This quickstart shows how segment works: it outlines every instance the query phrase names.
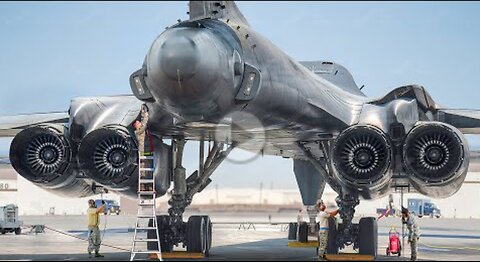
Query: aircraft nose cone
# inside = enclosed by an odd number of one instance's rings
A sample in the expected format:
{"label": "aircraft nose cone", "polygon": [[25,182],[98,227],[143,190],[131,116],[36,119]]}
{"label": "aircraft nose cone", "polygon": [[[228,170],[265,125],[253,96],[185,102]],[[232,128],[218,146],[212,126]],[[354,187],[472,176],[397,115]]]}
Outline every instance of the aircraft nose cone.
{"label": "aircraft nose cone", "polygon": [[197,67],[201,57],[198,46],[196,44],[188,35],[174,35],[160,44],[159,56],[158,57],[161,69],[167,77],[171,78],[171,79],[180,81],[192,78],[197,70]]}
{"label": "aircraft nose cone", "polygon": [[153,96],[157,99],[162,106],[183,117],[201,118],[205,116],[217,114],[221,110],[230,106],[234,90],[233,48],[225,39],[213,31],[203,27],[188,25],[169,28],[156,38],[149,51],[145,60],[146,73],[145,82]]}

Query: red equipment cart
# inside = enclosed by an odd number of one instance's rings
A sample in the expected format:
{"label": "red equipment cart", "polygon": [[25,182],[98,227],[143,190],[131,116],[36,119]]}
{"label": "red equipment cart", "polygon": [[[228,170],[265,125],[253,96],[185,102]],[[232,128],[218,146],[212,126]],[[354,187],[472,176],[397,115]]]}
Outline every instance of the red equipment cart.
{"label": "red equipment cart", "polygon": [[389,256],[393,254],[395,254],[399,256],[400,258],[401,254],[401,248],[400,235],[396,230],[395,228],[391,228],[391,229],[389,232],[389,244],[386,250],[386,255]]}

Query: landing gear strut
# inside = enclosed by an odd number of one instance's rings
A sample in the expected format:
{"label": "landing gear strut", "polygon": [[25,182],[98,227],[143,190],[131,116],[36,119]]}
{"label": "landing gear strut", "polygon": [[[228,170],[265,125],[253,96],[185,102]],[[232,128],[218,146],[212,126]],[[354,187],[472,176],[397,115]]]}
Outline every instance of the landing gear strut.
{"label": "landing gear strut", "polygon": [[357,196],[348,194],[346,194],[341,197],[337,197],[336,201],[339,208],[339,212],[342,222],[336,227],[332,227],[330,224],[330,230],[329,234],[333,234],[336,238],[334,239],[329,238],[329,242],[328,253],[333,254],[338,253],[338,250],[343,249],[347,246],[353,245],[353,248],[357,250],[361,254],[375,257],[377,256],[378,242],[378,230],[376,217],[367,217],[361,218],[358,224],[352,222],[355,211],[355,207],[359,204],[359,200]]}
{"label": "landing gear strut", "polygon": [[167,202],[170,206],[168,212],[169,216],[160,216],[158,220],[160,232],[162,251],[172,251],[174,245],[178,246],[181,242],[188,252],[202,253],[208,257],[212,242],[212,224],[208,216],[191,216],[186,223],[182,220],[186,207],[190,205],[195,194],[202,191],[211,181],[210,177],[213,173],[228,155],[234,147],[233,145],[228,146],[227,149],[223,150],[225,143],[214,142],[212,147],[209,151],[206,160],[204,160],[204,142],[200,140],[199,157],[199,169],[192,174],[187,178],[185,169],[182,165],[182,161],[185,143],[187,142],[183,139],[175,139],[172,144],[174,169],[173,172],[173,189],[171,199]]}
{"label": "landing gear strut", "polygon": [[339,250],[352,245],[354,249],[358,249],[360,254],[370,255],[376,258],[378,245],[377,226],[376,218],[370,217],[361,218],[358,224],[353,223],[355,208],[359,203],[359,199],[358,194],[346,188],[342,187],[338,180],[334,179],[333,173],[334,169],[330,161],[331,153],[331,143],[328,141],[318,141],[319,149],[322,153],[323,157],[318,159],[312,152],[312,146],[308,146],[307,143],[299,143],[299,145],[310,162],[317,170],[323,174],[327,182],[339,195],[336,200],[341,220],[337,227],[335,221],[331,220],[329,224],[329,238],[327,250],[327,254],[336,254]]}
{"label": "landing gear strut", "polygon": [[346,246],[356,243],[357,233],[358,228],[354,226],[352,222],[354,215],[355,211],[355,207],[359,204],[359,198],[351,195],[345,195],[342,197],[337,197],[336,199],[337,205],[339,209],[339,213],[343,223],[342,224],[341,231],[337,233],[338,237],[337,238],[337,248],[342,249]]}

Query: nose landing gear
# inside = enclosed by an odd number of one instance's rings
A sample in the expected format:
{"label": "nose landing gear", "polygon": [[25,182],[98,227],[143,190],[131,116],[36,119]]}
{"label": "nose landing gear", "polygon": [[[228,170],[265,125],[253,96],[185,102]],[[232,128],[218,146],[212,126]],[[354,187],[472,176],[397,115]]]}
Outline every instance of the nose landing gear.
{"label": "nose landing gear", "polygon": [[157,220],[161,239],[160,241],[162,252],[171,252],[173,248],[181,243],[186,248],[188,253],[201,253],[208,258],[212,244],[212,222],[208,216],[190,216],[187,222],[183,222],[183,216],[186,207],[190,205],[195,194],[200,192],[211,182],[210,177],[213,173],[228,155],[234,147],[233,145],[228,146],[224,151],[224,144],[215,142],[204,162],[204,142],[200,140],[199,163],[199,169],[187,178],[185,169],[182,165],[183,152],[186,141],[182,139],[176,139],[173,143],[174,156],[173,189],[171,199],[167,202],[170,206],[168,211],[169,215],[165,215],[159,216]]}

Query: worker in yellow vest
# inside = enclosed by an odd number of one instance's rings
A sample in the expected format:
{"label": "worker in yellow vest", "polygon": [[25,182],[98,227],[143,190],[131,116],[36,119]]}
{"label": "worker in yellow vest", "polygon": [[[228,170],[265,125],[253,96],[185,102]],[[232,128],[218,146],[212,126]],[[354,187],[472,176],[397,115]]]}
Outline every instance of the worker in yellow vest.
{"label": "worker in yellow vest", "polygon": [[96,205],[95,200],[91,199],[88,201],[89,207],[87,210],[88,222],[88,252],[90,259],[93,251],[95,251],[95,257],[105,257],[99,253],[101,242],[101,236],[99,226],[100,220],[99,218],[100,214],[104,212],[105,208],[105,203],[102,199],[102,206],[97,208]]}

